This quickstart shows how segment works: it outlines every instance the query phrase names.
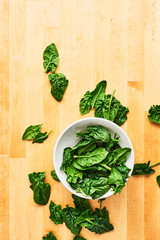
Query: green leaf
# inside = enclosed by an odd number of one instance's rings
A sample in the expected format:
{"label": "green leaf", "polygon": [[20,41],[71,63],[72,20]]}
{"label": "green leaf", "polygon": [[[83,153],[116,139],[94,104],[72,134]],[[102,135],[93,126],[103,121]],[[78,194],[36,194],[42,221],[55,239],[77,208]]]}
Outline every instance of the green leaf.
{"label": "green leaf", "polygon": [[41,126],[44,124],[41,124],[37,125],[32,125],[27,128],[24,133],[22,137],[22,140],[33,140],[38,133],[40,133],[41,129]]}
{"label": "green leaf", "polygon": [[127,113],[129,112],[128,108],[127,108],[124,106],[120,105],[115,119],[114,120],[115,123],[120,126],[127,120]]}
{"label": "green leaf", "polygon": [[149,175],[155,172],[155,170],[151,168],[153,167],[151,166],[150,165],[150,161],[147,162],[149,163],[139,163],[134,165],[134,168],[132,174],[133,176],[138,175]]}
{"label": "green leaf", "polygon": [[90,139],[84,140],[86,139],[83,139],[77,143],[72,149],[73,151],[83,146],[85,146],[90,143],[91,143],[92,140]]}
{"label": "green leaf", "polygon": [[64,149],[63,156],[63,161],[61,166],[60,169],[66,171],[66,168],[72,163],[73,159],[73,153],[71,148],[69,147],[68,147]]}
{"label": "green leaf", "polygon": [[111,135],[109,133],[104,127],[100,126],[89,126],[88,128],[87,126],[87,131],[83,132],[81,132],[77,133],[77,136],[82,137],[84,137],[85,140],[92,141],[92,137],[93,138],[98,141],[101,142],[109,143],[108,142],[110,141],[111,137]]}
{"label": "green leaf", "polygon": [[32,143],[42,143],[47,139],[49,135],[52,131],[48,132],[50,133],[44,132],[46,133],[38,133],[35,137]]}
{"label": "green leaf", "polygon": [[51,88],[51,93],[54,98],[58,101],[60,102],[62,99],[65,91],[68,85],[68,82],[70,81],[67,80],[65,75],[61,73],[53,73],[48,76],[48,77],[50,81],[52,87]]}
{"label": "green leaf", "polygon": [[90,110],[94,108],[95,105],[98,100],[103,100],[104,98],[105,91],[107,82],[104,80],[100,82],[96,85],[96,86],[95,90],[91,92],[89,91],[86,92],[83,97],[80,101],[79,108],[80,112],[82,115],[87,114]]}
{"label": "green leaf", "polygon": [[59,55],[56,47],[54,43],[53,43],[48,46],[46,48],[43,53],[43,58],[44,60],[43,65],[45,69],[45,72],[48,73],[49,71],[54,72],[58,64],[59,60]]}
{"label": "green leaf", "polygon": [[127,118],[127,113],[130,111],[125,106],[121,105],[120,101],[115,98],[114,96],[115,90],[112,93],[112,94],[105,95],[104,100],[98,101],[97,101],[95,106],[96,108],[95,113],[95,117],[105,118],[106,119],[114,122],[119,125],[121,125],[125,122]]}
{"label": "green leaf", "polygon": [[108,182],[111,186],[114,191],[114,193],[115,195],[118,191],[119,193],[123,190],[122,189],[125,185],[125,181],[123,179],[122,175],[116,168],[112,168],[111,170],[111,174],[109,176]]}
{"label": "green leaf", "polygon": [[66,225],[67,228],[71,230],[70,231],[74,234],[77,235],[79,234],[81,230],[81,226],[77,226],[76,224],[77,220],[80,215],[80,211],[77,209],[71,207],[67,207],[63,209],[63,220]]}
{"label": "green leaf", "polygon": [[156,179],[159,186],[160,188],[160,175],[158,175]]}
{"label": "green leaf", "polygon": [[111,165],[119,164],[117,165],[119,165],[125,162],[127,158],[131,152],[131,149],[129,148],[119,148],[115,150],[108,155],[110,155],[108,160],[108,164]]}
{"label": "green leaf", "polygon": [[95,212],[91,212],[91,210],[86,210],[85,212],[81,213],[77,221],[77,225],[83,226],[92,232],[94,232],[100,234],[107,232],[108,232],[114,229],[112,224],[109,223],[108,220],[103,219],[98,217]]}
{"label": "green leaf", "polygon": [[84,115],[88,113],[91,109],[91,94],[88,90],[84,95],[82,99],[80,100],[79,109],[81,114]]}
{"label": "green leaf", "polygon": [[60,181],[55,171],[56,170],[52,170],[51,173],[52,178],[58,182],[60,182]]}
{"label": "green leaf", "polygon": [[129,177],[128,174],[129,173],[131,169],[130,169],[124,165],[120,165],[122,166],[117,166],[116,169],[121,173],[122,177],[124,180]]}
{"label": "green leaf", "polygon": [[33,197],[35,202],[40,205],[46,205],[48,202],[50,195],[50,184],[48,183],[44,183],[45,176],[45,172],[39,172],[37,173],[33,172],[33,173],[28,175],[29,179],[31,183],[31,184],[30,188],[32,189],[34,194]]}
{"label": "green leaf", "polygon": [[73,194],[72,193],[72,197],[74,200],[74,204],[76,209],[79,209],[80,212],[82,212],[88,209],[90,209],[90,206],[88,200],[77,196]]}
{"label": "green leaf", "polygon": [[109,221],[109,214],[107,210],[106,211],[106,207],[102,208],[104,209],[100,209],[96,208],[95,210],[95,214],[101,219],[101,218],[107,221],[108,223]]}
{"label": "green leaf", "polygon": [[151,106],[148,113],[149,113],[148,117],[151,122],[154,122],[160,124],[160,105],[154,105],[152,106]]}
{"label": "green leaf", "polygon": [[90,195],[93,199],[96,199],[100,197],[106,193],[110,188],[109,184],[108,183],[108,179],[106,175],[106,177],[102,176],[98,176],[97,172],[94,176],[92,176],[88,174],[88,177],[84,178],[80,184],[79,185],[83,191],[86,195]]}
{"label": "green leaf", "polygon": [[109,152],[104,149],[106,148],[100,147],[92,152],[87,153],[83,155],[76,156],[75,154],[74,156],[72,157],[77,158],[77,162],[80,166],[85,167],[89,167],[95,164],[97,164],[103,161],[106,157],[108,153]]}
{"label": "green leaf", "polygon": [[72,166],[68,166],[66,169],[67,177],[67,182],[70,183],[77,183],[77,182],[80,178],[81,180],[83,176],[83,172],[75,168],[71,165]]}
{"label": "green leaf", "polygon": [[85,153],[90,152],[94,150],[95,150],[95,149],[97,146],[97,144],[92,142],[91,143],[86,145],[87,146],[83,146],[78,149],[78,155],[81,155]]}
{"label": "green leaf", "polygon": [[95,105],[96,101],[100,100],[104,100],[104,97],[107,83],[104,79],[103,81],[99,82],[96,86],[95,90],[91,92],[91,108],[93,109]]}
{"label": "green leaf", "polygon": [[43,240],[57,240],[57,239],[50,230],[49,234],[45,234],[47,235],[43,237]]}
{"label": "green leaf", "polygon": [[56,225],[64,223],[63,222],[63,215],[61,207],[61,205],[57,205],[52,201],[51,201],[49,206],[50,212],[50,217],[49,217]]}
{"label": "green leaf", "polygon": [[73,240],[88,240],[80,236],[75,236]]}

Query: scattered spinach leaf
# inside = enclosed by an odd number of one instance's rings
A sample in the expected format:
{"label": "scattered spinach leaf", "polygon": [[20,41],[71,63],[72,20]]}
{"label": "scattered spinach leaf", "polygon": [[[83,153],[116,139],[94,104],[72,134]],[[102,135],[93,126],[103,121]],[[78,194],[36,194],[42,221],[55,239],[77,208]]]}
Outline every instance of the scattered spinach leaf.
{"label": "scattered spinach leaf", "polygon": [[56,170],[52,170],[51,173],[52,178],[58,182],[60,182],[60,181],[55,171]]}
{"label": "scattered spinach leaf", "polygon": [[43,237],[43,240],[57,240],[57,238],[52,234],[54,233],[50,231],[49,234],[45,234],[47,235]]}
{"label": "scattered spinach leaf", "polygon": [[148,117],[151,122],[154,122],[160,124],[160,105],[154,105],[152,106],[151,106],[148,113],[149,113]]}
{"label": "scattered spinach leaf", "polygon": [[54,43],[50,44],[49,47],[48,45],[44,51],[43,56],[44,61],[43,64],[43,65],[45,69],[45,73],[48,73],[49,71],[54,72],[58,64],[59,60],[59,55],[56,47]]}
{"label": "scattered spinach leaf", "polygon": [[24,133],[22,137],[22,140],[33,140],[38,133],[40,133],[41,129],[41,126],[44,124],[41,124],[37,125],[32,125],[27,128]]}
{"label": "scattered spinach leaf", "polygon": [[50,217],[49,217],[56,225],[64,223],[63,222],[63,216],[62,212],[61,205],[57,205],[52,201],[51,201],[49,206],[50,212]]}
{"label": "scattered spinach leaf", "polygon": [[88,209],[90,209],[90,206],[88,200],[77,196],[73,194],[72,193],[72,197],[74,200],[74,204],[76,209],[79,209],[80,212],[82,212]]}
{"label": "scattered spinach leaf", "polygon": [[134,168],[132,173],[133,177],[135,175],[149,175],[155,172],[155,170],[151,168],[153,167],[159,164],[160,164],[160,162],[157,163],[150,166],[150,161],[147,162],[149,163],[139,163],[134,165]]}
{"label": "scattered spinach leaf", "polygon": [[88,90],[84,95],[82,99],[80,100],[79,109],[81,114],[84,115],[88,113],[91,109],[91,94]]}
{"label": "scattered spinach leaf", "polygon": [[46,177],[45,172],[40,172],[36,173],[34,172],[28,175],[31,184],[30,188],[33,190],[34,195],[33,197],[35,202],[40,205],[46,205],[48,202],[50,195],[50,184],[48,183],[44,183],[45,175]]}
{"label": "scattered spinach leaf", "polygon": [[87,240],[81,236],[75,236],[73,240]]}
{"label": "scattered spinach leaf", "polygon": [[156,179],[159,186],[160,188],[160,175],[158,175]]}
{"label": "scattered spinach leaf", "polygon": [[36,135],[32,143],[42,143],[47,139],[49,135],[52,131],[52,129],[48,134],[47,132],[41,133],[41,132]]}
{"label": "scattered spinach leaf", "polygon": [[53,73],[48,76],[48,77],[50,81],[51,85],[51,93],[54,98],[58,101],[60,102],[62,99],[65,91],[68,85],[68,82],[70,81],[67,80],[65,75],[61,73]]}
{"label": "scattered spinach leaf", "polygon": [[62,212],[63,212],[63,220],[66,225],[67,228],[71,230],[70,231],[74,234],[77,235],[79,234],[81,230],[81,226],[77,226],[76,224],[77,220],[80,215],[80,211],[77,209],[70,207],[66,206],[68,207],[64,208]]}

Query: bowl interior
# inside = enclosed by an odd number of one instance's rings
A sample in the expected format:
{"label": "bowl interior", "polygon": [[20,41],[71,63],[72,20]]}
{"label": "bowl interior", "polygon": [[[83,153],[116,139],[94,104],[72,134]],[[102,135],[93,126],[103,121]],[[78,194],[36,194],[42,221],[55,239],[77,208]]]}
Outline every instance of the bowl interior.
{"label": "bowl interior", "polygon": [[[63,154],[64,148],[68,147],[72,147],[77,144],[80,140],[80,138],[76,137],[76,133],[81,131],[85,131],[86,130],[88,126],[93,126],[100,125],[106,128],[111,134],[111,135],[113,139],[115,132],[119,137],[120,135],[120,141],[119,143],[121,147],[127,147],[131,148],[131,153],[128,157],[126,162],[126,166],[132,170],[129,172],[129,176],[131,175],[134,165],[134,152],[132,144],[129,138],[122,128],[119,127],[119,126],[112,122],[105,119],[97,118],[93,117],[95,118],[87,118],[80,120],[77,121],[68,126],[60,135],[56,142],[53,154],[53,158],[54,168],[58,177],[61,182],[69,191],[78,196],[83,198],[92,199],[89,196],[85,197],[80,193],[76,193],[76,191],[72,189],[72,188],[66,180],[67,176],[64,172],[60,170],[61,165],[63,160]],[[113,191],[111,190],[99,198],[105,198],[110,196],[113,195]]]}

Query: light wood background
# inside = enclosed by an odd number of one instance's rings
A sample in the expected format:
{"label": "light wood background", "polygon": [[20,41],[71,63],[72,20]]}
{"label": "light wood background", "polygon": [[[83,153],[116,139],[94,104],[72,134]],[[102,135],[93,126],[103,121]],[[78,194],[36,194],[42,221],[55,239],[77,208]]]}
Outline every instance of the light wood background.
{"label": "light wood background", "polygon": [[[0,0],[0,139],[0,239],[11,240],[39,240],[46,233],[52,230],[58,240],[72,240],[73,236],[64,224],[56,226],[49,218],[49,204],[43,207],[36,205],[33,200],[32,193],[29,187],[28,173],[35,171],[46,171],[47,176],[46,180],[51,183],[51,200],[58,204],[74,206],[71,195],[61,184],[54,181],[50,176],[50,172],[53,168],[52,155],[56,140],[63,129],[71,123],[81,118],[78,105],[81,98],[87,90],[93,90],[99,81],[106,79],[108,83],[107,93],[116,88],[116,97],[125,105],[129,107],[128,119],[123,128],[129,136],[133,144],[135,152],[135,162],[146,162],[150,160],[154,163],[160,160],[160,127],[149,122],[147,118],[147,112],[151,104],[160,104],[160,0],[154,0],[10,0]],[[84,228],[80,234],[88,240],[160,240],[160,189],[156,182],[156,177],[160,172],[160,166],[158,166],[154,175],[147,177],[132,177],[120,195],[110,197],[102,203],[109,210],[111,222],[115,227],[114,231],[101,235],[95,235]],[[45,47],[53,42],[57,45],[60,57],[59,65],[57,71],[65,74],[69,80],[69,85],[61,103],[56,102],[50,93],[50,86],[47,76],[44,72],[42,55]],[[42,144],[33,144],[21,140],[22,134],[28,125],[43,123],[43,130],[53,130],[47,141]],[[98,206],[97,201],[90,201],[93,208]],[[94,116],[92,112],[83,117]]]}

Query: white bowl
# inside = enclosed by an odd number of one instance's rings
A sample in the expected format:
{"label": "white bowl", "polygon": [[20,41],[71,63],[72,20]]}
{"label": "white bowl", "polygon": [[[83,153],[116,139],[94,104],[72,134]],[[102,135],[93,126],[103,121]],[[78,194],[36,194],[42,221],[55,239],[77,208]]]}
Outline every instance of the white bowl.
{"label": "white bowl", "polygon": [[[74,122],[65,129],[60,135],[57,140],[54,148],[53,157],[53,162],[55,171],[61,183],[72,193],[80,197],[88,199],[93,199],[89,196],[85,197],[82,193],[78,193],[73,189],[72,188],[66,180],[67,176],[64,171],[60,170],[61,165],[63,161],[63,152],[66,147],[72,147],[78,143],[80,139],[81,138],[77,137],[76,138],[76,133],[78,132],[85,131],[86,130],[88,126],[93,126],[100,125],[106,128],[111,134],[112,138],[116,132],[120,137],[120,141],[119,143],[121,147],[127,147],[131,148],[131,153],[128,157],[126,162],[126,166],[132,170],[128,174],[130,177],[133,170],[134,164],[134,152],[132,144],[129,138],[122,128],[110,121],[105,119],[93,117],[89,118],[87,118],[79,120]],[[107,193],[100,197],[101,198],[99,199],[108,197],[112,195],[113,195],[114,191],[110,190]],[[128,181],[129,177],[127,180]]]}

